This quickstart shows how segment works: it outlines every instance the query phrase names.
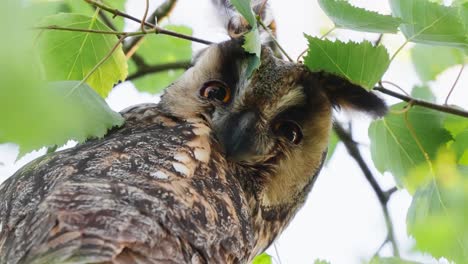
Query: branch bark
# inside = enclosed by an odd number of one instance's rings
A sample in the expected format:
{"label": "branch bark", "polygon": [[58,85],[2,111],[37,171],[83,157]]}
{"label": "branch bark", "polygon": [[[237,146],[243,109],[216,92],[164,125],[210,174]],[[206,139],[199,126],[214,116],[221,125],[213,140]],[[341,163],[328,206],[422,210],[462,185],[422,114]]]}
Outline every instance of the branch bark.
{"label": "branch bark", "polygon": [[387,207],[389,199],[396,189],[394,188],[387,191],[383,191],[377,182],[374,176],[366,163],[363,158],[357,144],[353,139],[351,134],[343,128],[337,121],[334,125],[334,130],[337,135],[344,144],[348,152],[352,158],[356,161],[363,173],[366,179],[369,183],[374,191],[378,199],[382,209],[384,216],[386,224],[387,230],[387,234],[386,241],[389,241],[392,245],[393,251],[393,255],[399,256],[399,250],[398,245],[395,238],[393,224],[389,214],[388,207]]}
{"label": "branch bark", "polygon": [[468,112],[461,109],[459,109],[443,105],[440,105],[432,103],[422,100],[413,98],[387,89],[380,85],[378,86],[373,88],[373,90],[375,90],[385,94],[399,99],[412,104],[412,105],[416,105],[446,113],[457,115],[468,118]]}
{"label": "branch bark", "polygon": [[192,62],[188,61],[182,61],[180,62],[176,62],[172,63],[162,64],[148,66],[146,65],[142,67],[136,72],[127,77],[127,81],[133,80],[141,77],[147,74],[161,72],[169,70],[182,69],[186,69],[190,67]]}

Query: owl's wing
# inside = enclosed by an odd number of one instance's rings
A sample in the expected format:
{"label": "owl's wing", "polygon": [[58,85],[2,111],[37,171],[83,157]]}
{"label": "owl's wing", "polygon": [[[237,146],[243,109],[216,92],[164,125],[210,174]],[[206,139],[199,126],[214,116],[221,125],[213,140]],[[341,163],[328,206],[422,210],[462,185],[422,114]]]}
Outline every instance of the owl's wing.
{"label": "owl's wing", "polygon": [[233,262],[244,261],[253,238],[249,237],[251,227],[246,202],[243,198],[242,191],[236,179],[226,173],[226,164],[210,135],[210,129],[200,120],[179,120],[161,113],[155,105],[143,105],[128,110],[124,115],[127,123],[121,128],[115,129],[103,139],[90,141],[77,147],[45,156],[27,165],[0,186],[0,263],[178,263]]}

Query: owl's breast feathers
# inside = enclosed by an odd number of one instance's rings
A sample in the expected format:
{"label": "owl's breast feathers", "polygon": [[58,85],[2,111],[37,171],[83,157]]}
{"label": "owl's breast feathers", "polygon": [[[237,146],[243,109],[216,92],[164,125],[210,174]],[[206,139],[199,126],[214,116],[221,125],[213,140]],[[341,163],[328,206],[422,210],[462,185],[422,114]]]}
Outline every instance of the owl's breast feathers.
{"label": "owl's breast feathers", "polygon": [[247,262],[254,241],[248,207],[238,181],[226,172],[226,162],[220,153],[216,141],[211,138],[209,128],[202,119],[178,120],[161,112],[156,105],[140,105],[124,112],[126,123],[122,128],[114,129],[103,139],[90,141],[71,149],[48,155],[29,164],[0,186],[0,263],[84,263],[88,262],[123,263],[228,263]]}

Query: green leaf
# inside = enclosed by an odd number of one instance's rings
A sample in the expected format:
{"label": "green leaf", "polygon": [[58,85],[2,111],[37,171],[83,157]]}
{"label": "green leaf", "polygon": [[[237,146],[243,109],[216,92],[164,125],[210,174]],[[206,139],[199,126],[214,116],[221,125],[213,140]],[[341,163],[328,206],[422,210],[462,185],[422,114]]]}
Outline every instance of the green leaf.
{"label": "green leaf", "polygon": [[[371,140],[371,152],[372,158],[377,169],[381,172],[390,171],[393,175],[398,185],[403,186],[410,169],[426,161],[425,154],[431,160],[434,158],[439,147],[451,140],[452,138],[448,131],[443,128],[443,114],[437,111],[415,106],[410,109],[405,113],[400,113],[407,103],[401,103],[391,107],[391,111],[383,119],[372,122],[369,128],[369,136]],[[407,122],[404,116],[407,115]]]}
{"label": "green leaf", "polygon": [[419,85],[421,86],[417,86],[413,87],[411,94],[412,97],[415,98],[424,100],[430,102],[435,102],[436,99],[429,86],[425,85]]}
{"label": "green leaf", "polygon": [[422,264],[418,262],[409,261],[402,259],[398,257],[373,257],[369,263],[370,264]]}
{"label": "green leaf", "polygon": [[249,53],[255,54],[255,57],[249,60],[249,63],[247,67],[247,76],[251,76],[256,69],[258,69],[261,63],[260,59],[261,53],[261,41],[256,19],[255,14],[251,6],[251,0],[231,0],[232,5],[236,8],[239,13],[244,17],[252,28],[249,32],[244,35],[245,39],[243,46],[244,50]]}
{"label": "green leaf", "polygon": [[433,46],[429,45],[417,44],[411,50],[411,55],[413,64],[421,80],[424,82],[435,80],[438,75],[450,67],[460,64],[464,63],[465,56],[462,50],[453,47]]}
{"label": "green leaf", "polygon": [[384,15],[353,6],[346,1],[342,0],[319,0],[319,3],[322,9],[330,18],[334,23],[336,27],[346,28],[360,31],[382,33],[397,33],[399,25],[401,24],[401,19],[392,17],[391,15]]}
{"label": "green leaf", "polygon": [[468,256],[468,225],[466,225],[466,219],[468,216],[468,184],[468,175],[463,175],[461,170],[458,169],[455,162],[455,155],[445,150],[439,152],[432,169],[427,166],[425,171],[421,171],[418,173],[424,173],[429,181],[425,186],[421,186],[415,194],[411,205],[408,211],[407,220],[408,232],[413,235],[416,241],[416,246],[419,250],[431,253],[436,258],[443,257],[447,258],[458,263],[464,263]]}
{"label": "green leaf", "polygon": [[33,86],[21,87],[21,89],[1,89],[0,94],[1,101],[0,106],[0,143],[12,142],[20,145],[20,156],[45,146],[63,145],[69,140],[74,140],[82,142],[91,137],[103,137],[111,127],[123,125],[123,118],[117,113],[111,110],[100,96],[85,84],[78,86],[80,82],[74,81],[52,83],[48,85],[38,82]]}
{"label": "green leaf", "polygon": [[468,42],[467,38],[468,34],[463,22],[459,15],[459,9],[455,7],[450,7],[430,2],[427,0],[389,0],[393,14],[401,18],[405,23],[399,27],[409,41],[437,45],[458,46],[456,47],[468,48]]}
{"label": "green leaf", "polygon": [[375,84],[379,81],[389,66],[389,57],[386,49],[382,46],[374,47],[370,42],[366,41],[359,43],[351,42],[345,43],[338,40],[334,42],[305,35],[309,42],[309,49],[307,55],[304,60],[305,65],[312,71],[324,71],[336,74],[345,78],[356,84],[368,89],[373,88]]}
{"label": "green leaf", "polygon": [[245,36],[245,42],[243,46],[244,50],[247,52],[255,55],[250,58],[246,71],[248,76],[250,77],[256,69],[258,69],[261,63],[260,59],[261,53],[261,43],[260,36],[258,28],[256,28],[248,32]]}
{"label": "green leaf", "polygon": [[[100,61],[107,56],[118,41],[116,37],[112,35],[95,34],[86,32],[77,32],[48,30],[44,30],[40,35],[37,45],[40,53],[41,63],[46,79],[50,81],[67,80],[83,80]],[[125,55],[120,45],[105,62],[87,79],[86,83],[99,93],[102,97],[106,97],[115,84],[126,79],[128,73]],[[110,29],[95,18],[82,15],[66,13],[50,16],[43,19],[39,25],[42,26],[57,25],[82,29],[105,30],[109,31]]]}
{"label": "green leaf", "polygon": [[39,69],[35,68],[36,50],[33,44],[34,42],[33,31],[29,30],[31,26],[30,21],[34,19],[27,9],[22,8],[23,1],[0,1],[0,31],[8,37],[8,41],[3,41],[0,50],[0,61],[8,63],[8,67],[4,66],[0,67],[0,77],[2,84],[0,91],[0,143],[11,142],[19,145],[21,155],[44,146],[62,145],[70,139],[82,141],[89,137],[102,137],[110,127],[122,124],[123,118],[117,113],[113,112],[99,96],[86,85],[78,87],[72,91],[78,83],[74,82],[57,83],[52,85],[42,82],[39,76]]}
{"label": "green leaf", "polygon": [[457,135],[454,139],[454,141],[451,146],[455,151],[457,156],[457,162],[458,164],[468,166],[468,130],[465,130]]}
{"label": "green leaf", "polygon": [[36,21],[41,19],[44,17],[57,14],[61,12],[69,12],[69,9],[67,5],[62,1],[41,0],[39,1],[34,1],[28,2],[25,8],[26,9],[25,11],[31,15],[31,20]]}
{"label": "green leaf", "polygon": [[468,130],[468,118],[463,117],[455,115],[453,115],[447,114],[444,120],[444,128],[448,130],[452,135],[455,138],[458,134]]}
{"label": "green leaf", "polygon": [[252,28],[253,29],[257,28],[257,24],[255,14],[251,6],[251,1],[249,0],[230,0],[231,3],[236,9],[247,21]]}
{"label": "green leaf", "polygon": [[[159,65],[171,63],[187,61],[188,63],[191,59],[192,55],[191,43],[186,40],[164,35],[155,35],[146,36],[138,48],[137,54],[144,59],[146,64],[151,65]],[[181,70],[171,70],[143,76],[132,81],[138,90],[143,92],[156,93],[161,91],[177,79],[183,74],[184,70],[180,69]],[[187,35],[191,35],[193,31],[189,28],[184,26],[167,26],[166,29],[178,32]],[[135,73],[138,69],[132,60],[129,64],[131,74]]]}
{"label": "green leaf", "polygon": [[314,262],[314,264],[330,264],[330,262],[325,260],[316,259]]}
{"label": "green leaf", "polygon": [[334,131],[330,134],[330,137],[328,147],[327,157],[325,163],[327,164],[333,155],[335,151],[336,147],[340,141],[338,137]]}
{"label": "green leaf", "polygon": [[257,28],[250,31],[246,34],[245,35],[245,42],[243,45],[244,50],[248,52],[248,53],[255,54],[259,59],[261,52],[261,43],[260,36],[258,28]]}
{"label": "green leaf", "polygon": [[273,264],[271,256],[265,253],[259,254],[261,255],[256,256],[252,262],[252,264]]}

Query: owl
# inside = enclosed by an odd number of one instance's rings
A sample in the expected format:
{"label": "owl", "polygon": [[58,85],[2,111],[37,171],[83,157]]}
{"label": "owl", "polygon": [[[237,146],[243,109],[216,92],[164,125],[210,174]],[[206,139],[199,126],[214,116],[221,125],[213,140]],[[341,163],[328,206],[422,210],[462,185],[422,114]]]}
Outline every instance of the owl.
{"label": "owl", "polygon": [[285,228],[303,204],[316,180],[327,152],[327,145],[332,123],[332,108],[348,108],[378,116],[384,115],[386,108],[384,102],[374,94],[339,77],[322,72],[312,72],[302,65],[277,58],[267,45],[262,48],[261,65],[251,76],[248,70],[251,55],[244,51],[242,37],[210,46],[195,58],[193,65],[181,78],[166,89],[159,103],[138,105],[123,111],[124,126],[112,129],[104,138],[90,140],[73,148],[46,155],[26,165],[0,186],[0,263],[246,263],[266,249]]}

